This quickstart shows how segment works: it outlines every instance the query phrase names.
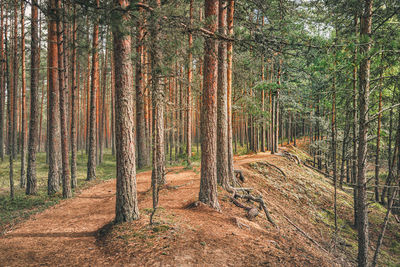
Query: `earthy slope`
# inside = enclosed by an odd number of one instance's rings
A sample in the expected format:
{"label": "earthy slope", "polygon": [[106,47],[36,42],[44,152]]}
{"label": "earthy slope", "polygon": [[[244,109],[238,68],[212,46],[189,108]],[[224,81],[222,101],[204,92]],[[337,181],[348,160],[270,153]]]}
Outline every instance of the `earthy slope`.
{"label": "earthy slope", "polygon": [[[229,195],[220,190],[221,214],[203,206],[189,207],[197,198],[199,187],[199,178],[198,167],[188,170],[181,167],[169,169],[167,174],[168,186],[160,192],[160,208],[157,212],[156,220],[159,224],[148,226],[148,215],[151,210],[150,171],[138,174],[138,186],[141,214],[141,219],[135,222],[114,227],[109,223],[113,220],[115,200],[115,180],[108,181],[84,191],[76,198],[67,200],[56,206],[36,215],[29,220],[17,226],[15,230],[0,238],[0,261],[2,266],[53,265],[69,266],[74,265],[89,265],[93,266],[112,265],[148,266],[153,265],[189,265],[268,266],[344,266],[354,264],[355,241],[351,243],[346,239],[340,240],[334,250],[331,233],[332,187],[324,177],[279,155],[261,154],[237,157],[235,161],[235,168],[242,169],[246,177],[245,187],[255,187],[255,192],[263,195],[273,217],[279,228],[273,227],[263,215],[250,222],[246,219],[244,210],[239,209],[229,201]],[[346,206],[338,209],[347,216],[352,204],[346,202],[351,196],[340,192],[340,199]],[[285,172],[286,178],[274,168],[264,164],[265,161],[280,167]],[[311,241],[290,223],[288,219],[318,243],[321,247]],[[343,222],[342,233],[354,235],[354,231]],[[392,255],[392,263],[400,260]]]}

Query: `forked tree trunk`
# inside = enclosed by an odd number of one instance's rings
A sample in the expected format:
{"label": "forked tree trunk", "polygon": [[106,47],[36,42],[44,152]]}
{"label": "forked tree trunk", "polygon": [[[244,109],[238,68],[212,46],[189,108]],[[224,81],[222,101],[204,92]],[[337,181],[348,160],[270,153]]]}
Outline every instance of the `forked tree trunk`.
{"label": "forked tree trunk", "polygon": [[115,97],[116,110],[115,114],[116,118],[115,122],[116,126],[116,144],[117,174],[116,213],[115,222],[118,223],[135,220],[139,218],[139,211],[137,199],[136,178],[135,147],[134,122],[133,77],[133,71],[131,59],[131,40],[129,27],[127,22],[130,18],[126,9],[129,5],[129,0],[114,0],[115,8],[113,12],[119,12],[113,16],[115,20],[113,24],[113,32],[115,80],[115,89],[116,99]]}
{"label": "forked tree trunk", "polygon": [[[205,41],[204,56],[204,69],[203,86],[204,84],[201,118],[201,149],[202,153],[201,158],[201,178],[200,185],[199,200],[215,209],[219,210],[220,207],[217,196],[217,171],[216,167],[217,133],[216,129],[217,125],[217,69],[218,63],[217,58],[218,50],[216,40],[211,37],[206,37]],[[218,26],[218,1],[210,0],[205,0],[205,18],[207,22],[206,27],[210,32],[215,33]]]}

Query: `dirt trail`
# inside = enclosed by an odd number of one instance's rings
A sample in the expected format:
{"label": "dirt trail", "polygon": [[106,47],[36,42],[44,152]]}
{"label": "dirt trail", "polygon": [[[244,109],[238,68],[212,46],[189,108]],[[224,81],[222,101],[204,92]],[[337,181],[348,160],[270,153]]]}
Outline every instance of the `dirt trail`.
{"label": "dirt trail", "polygon": [[[0,238],[0,266],[53,265],[82,265],[82,263],[93,266],[108,265],[115,263],[113,256],[107,255],[96,245],[96,234],[99,229],[113,220],[115,204],[115,180],[110,180],[85,190],[73,199],[64,200],[59,204],[43,212],[16,226],[15,229]],[[169,194],[161,195],[160,202],[163,207],[173,209],[181,209],[184,204],[196,199],[199,185],[199,175],[191,171],[180,170],[177,174],[177,167],[167,174],[167,181],[173,185],[188,183],[175,198]],[[148,190],[151,172],[149,171],[137,175],[140,208],[151,208],[150,199],[143,194]],[[262,153],[257,155],[237,157],[234,167],[253,161],[262,160],[268,157],[268,153]]]}

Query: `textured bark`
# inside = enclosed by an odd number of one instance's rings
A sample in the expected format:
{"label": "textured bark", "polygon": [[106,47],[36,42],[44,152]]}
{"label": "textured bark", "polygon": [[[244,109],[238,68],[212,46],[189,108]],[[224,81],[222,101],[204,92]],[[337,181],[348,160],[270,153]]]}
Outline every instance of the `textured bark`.
{"label": "textured bark", "polygon": [[[135,220],[139,218],[139,211],[137,199],[136,178],[134,120],[133,79],[133,71],[131,59],[131,40],[129,28],[129,13],[125,11],[129,4],[128,0],[113,0],[116,8],[112,16],[114,21],[113,26],[113,32],[115,80],[116,108],[115,116],[116,122],[116,144],[117,174],[116,213],[115,222],[118,223]],[[117,10],[121,10],[117,14]]]}
{"label": "textured bark", "polygon": [[372,10],[373,0],[365,0],[363,13],[361,17],[360,38],[360,43],[364,45],[360,45],[360,53],[361,61],[359,71],[359,120],[358,153],[358,172],[357,181],[358,197],[357,201],[358,219],[358,266],[368,266],[368,246],[369,242],[368,227],[368,217],[367,196],[366,192],[367,188],[366,167],[367,167],[367,144],[368,122],[369,91],[370,87],[370,60],[369,53],[371,48],[370,39],[372,24]]}
{"label": "textured bark", "polygon": [[139,8],[141,16],[137,19],[137,27],[138,29],[136,39],[137,37],[136,52],[136,72],[135,76],[136,80],[135,84],[136,88],[136,134],[137,142],[138,168],[141,169],[149,165],[149,153],[147,145],[146,130],[145,105],[145,101],[144,97],[145,93],[145,88],[143,71],[142,67],[144,64],[144,43],[143,45],[145,35],[143,9]]}
{"label": "textured bark", "polygon": [[382,112],[381,114],[382,108],[382,82],[383,68],[380,74],[379,94],[378,115],[377,137],[376,149],[375,166],[375,201],[379,203],[379,174],[380,168],[379,164],[380,148],[381,128]]}
{"label": "textured bark", "polygon": [[[7,34],[5,34],[5,41],[6,59],[5,66],[6,70],[5,77],[6,75],[7,91],[7,95],[10,97],[7,97],[7,106],[8,128],[8,142],[9,164],[9,172],[10,192],[10,196],[12,200],[14,197],[14,191],[13,170],[13,155],[12,150],[13,145],[12,138],[13,134],[12,129],[12,112],[13,106],[12,108],[13,102],[12,92],[13,90],[11,85],[10,72],[10,67],[11,63],[9,58],[11,53],[10,52],[8,46]],[[7,24],[6,22],[5,32],[7,33]]]}
{"label": "textured bark", "polygon": [[[229,41],[227,43],[227,115],[228,123],[227,127],[228,127],[227,133],[228,145],[228,170],[229,180],[234,178],[233,153],[233,149],[232,144],[233,135],[232,116],[233,118],[232,109],[232,88],[233,50],[233,42]],[[232,37],[233,33],[234,4],[234,0],[228,0],[227,19],[227,31],[228,35]]]}
{"label": "textured bark", "polygon": [[[160,32],[160,21],[159,14],[153,13],[156,12],[160,12],[160,1],[158,0],[151,1],[152,7],[156,10],[152,13],[150,25],[151,49],[151,59],[152,93],[153,115],[153,130],[152,134],[153,138],[153,173],[152,171],[153,190],[156,190],[156,185],[163,185],[166,183],[165,176],[165,157],[164,134],[164,102],[165,94],[164,89],[160,82],[162,71],[161,61],[162,57],[161,48],[158,46],[161,39]],[[153,194],[153,196],[153,202],[155,199]]]}
{"label": "textured bark", "polygon": [[[105,137],[106,136],[104,132],[106,128],[105,126],[106,114],[106,104],[105,106],[107,91],[107,67],[108,49],[107,44],[102,64],[103,65],[102,70],[102,78],[101,85],[102,89],[101,90],[102,96],[101,103],[101,107],[99,117],[100,115],[99,134],[99,163],[101,163],[103,159],[103,150],[104,144],[103,144]],[[107,28],[106,35],[107,35],[106,40],[106,44],[108,43],[108,30]]]}
{"label": "textured bark", "polygon": [[[220,206],[218,202],[217,193],[217,171],[216,167],[217,133],[217,74],[217,65],[218,67],[217,56],[218,50],[216,40],[206,36],[204,50],[204,67],[203,86],[204,84],[201,117],[201,149],[202,153],[201,158],[201,178],[200,185],[199,200],[215,209],[219,210]],[[207,22],[206,27],[210,32],[215,33],[218,25],[218,2],[211,0],[205,0],[205,17]]]}
{"label": "textured bark", "polygon": [[[192,69],[193,59],[192,51],[193,43],[193,37],[191,32],[189,32],[188,41],[188,82],[187,99],[186,103],[187,107],[186,118],[186,129],[187,143],[186,148],[187,162],[189,166],[191,164],[192,150],[192,130],[191,132],[192,126],[192,105],[191,101],[192,95],[192,79],[193,73]],[[193,0],[190,0],[189,15],[190,13],[190,25],[194,24],[193,23]]]}
{"label": "textured bark", "polygon": [[12,61],[13,65],[12,70],[13,77],[12,96],[13,100],[12,101],[13,105],[12,106],[12,150],[13,158],[16,158],[17,152],[17,135],[18,131],[17,127],[18,121],[17,110],[18,106],[17,102],[18,98],[18,80],[19,82],[18,75],[18,10],[19,0],[14,0],[14,19],[13,24],[14,22],[13,45],[13,54]]}
{"label": "textured bark", "polygon": [[[96,19],[93,31],[92,56],[91,86],[90,87],[90,104],[89,127],[89,136],[88,134],[89,142],[88,152],[87,175],[87,180],[92,180],[96,178],[95,167],[96,169],[96,108],[97,94],[99,86],[98,76],[99,68],[98,52],[99,40],[99,28],[98,19]],[[99,0],[96,0],[97,6],[99,6]]]}
{"label": "textured bark", "polygon": [[[217,180],[218,184],[225,187],[229,187],[230,178],[228,174],[228,128],[227,99],[227,55],[226,42],[220,40],[218,47],[218,69],[217,110]],[[219,0],[219,18],[218,16],[219,24],[219,34],[224,35],[226,34],[226,0]]]}
{"label": "textured bark", "polygon": [[40,60],[39,56],[40,52],[39,46],[38,25],[38,15],[37,0],[33,0],[31,7],[31,76],[30,91],[31,89],[30,98],[30,118],[29,129],[28,152],[27,180],[26,189],[26,195],[32,195],[37,193],[36,161],[36,153],[38,148],[39,138],[39,76]]}
{"label": "textured bark", "polygon": [[[332,94],[332,98],[331,131],[331,142],[332,164],[332,172],[334,184],[334,215],[335,231],[336,234],[337,230],[337,164],[336,137],[336,77],[334,73],[333,75]],[[336,68],[336,60],[335,58],[334,60],[334,72],[335,74]],[[336,55],[335,49],[333,53],[334,59]]]}
{"label": "textured bark", "polygon": [[5,65],[4,40],[3,33],[4,21],[3,10],[4,2],[1,2],[0,5],[0,60],[0,157],[3,162],[4,158],[4,125],[4,118],[5,116],[4,112],[5,96]]}
{"label": "textured bark", "polygon": [[67,103],[66,90],[64,61],[63,58],[65,50],[64,49],[63,31],[66,27],[62,27],[61,0],[57,0],[58,11],[57,18],[57,33],[58,63],[59,99],[60,99],[59,106],[60,111],[61,145],[62,169],[62,192],[63,198],[69,198],[72,196],[71,185],[71,181],[69,165],[69,150],[67,134],[67,108],[66,101]]}
{"label": "textured bark", "polygon": [[25,189],[26,183],[26,173],[25,171],[26,161],[26,106],[25,101],[26,103],[26,88],[25,57],[26,59],[25,50],[25,21],[24,16],[25,10],[25,6],[23,1],[21,1],[21,56],[21,60],[22,64],[21,68],[22,78],[21,76],[22,84],[22,88],[21,111],[21,139],[20,137],[21,143],[21,157],[20,180],[20,187]]}
{"label": "textured bark", "polygon": [[59,106],[58,74],[57,71],[58,67],[57,26],[56,18],[57,14],[56,0],[49,0],[49,15],[48,36],[49,40],[48,57],[49,87],[48,128],[48,157],[49,161],[48,184],[48,194],[51,195],[55,194],[59,188],[59,173],[58,156],[57,156],[59,147],[57,138],[59,138],[58,132],[59,122],[58,116],[59,112],[57,110]]}
{"label": "textured bark", "polygon": [[[77,58],[76,51],[77,53],[76,41],[77,33],[76,12],[76,8],[74,4],[73,11],[74,9],[73,22],[72,42],[71,71],[71,93],[72,91],[71,98],[71,133],[70,139],[71,147],[71,187],[76,189],[77,185],[77,179],[76,175],[77,167],[77,124],[77,115],[76,104],[77,100],[79,101],[79,92],[77,92],[76,73]],[[79,102],[78,103],[78,111],[79,109]]]}

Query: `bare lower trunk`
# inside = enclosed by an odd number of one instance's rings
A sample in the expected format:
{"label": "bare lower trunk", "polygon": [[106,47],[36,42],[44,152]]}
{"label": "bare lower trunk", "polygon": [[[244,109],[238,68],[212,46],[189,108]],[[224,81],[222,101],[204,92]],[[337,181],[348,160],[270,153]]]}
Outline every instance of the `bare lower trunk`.
{"label": "bare lower trunk", "polygon": [[[216,167],[217,133],[216,129],[217,123],[217,68],[218,64],[217,59],[217,43],[215,39],[207,37],[205,41],[204,56],[204,67],[203,86],[204,84],[201,118],[201,149],[202,153],[201,158],[201,176],[199,198],[200,201],[218,210],[220,209],[217,196],[217,172]],[[213,33],[217,31],[218,3],[219,2],[211,0],[205,0],[205,15],[207,22],[207,29]]]}
{"label": "bare lower trunk", "polygon": [[133,105],[134,107],[133,92],[133,70],[131,60],[131,39],[128,29],[122,29],[121,25],[125,25],[125,20],[129,20],[129,16],[126,10],[130,2],[126,0],[114,0],[114,4],[117,8],[112,12],[120,12],[123,14],[115,14],[115,21],[113,25],[114,62],[115,74],[115,96],[116,110],[115,114],[116,118],[116,147],[117,169],[117,180],[116,213],[115,222],[118,223],[135,220],[139,218],[139,211],[137,199],[135,155],[134,114]]}

